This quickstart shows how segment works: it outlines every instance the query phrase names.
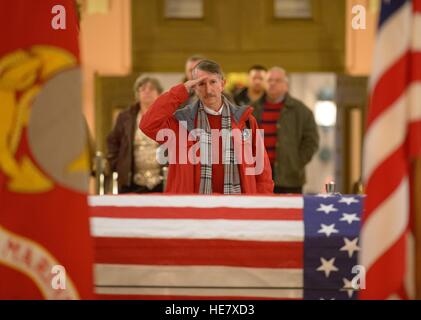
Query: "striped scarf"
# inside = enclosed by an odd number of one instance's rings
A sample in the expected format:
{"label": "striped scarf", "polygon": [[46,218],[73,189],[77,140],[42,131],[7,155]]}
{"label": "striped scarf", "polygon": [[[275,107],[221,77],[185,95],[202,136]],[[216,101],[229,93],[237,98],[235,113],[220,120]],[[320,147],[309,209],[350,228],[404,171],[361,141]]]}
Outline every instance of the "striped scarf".
{"label": "striped scarf", "polygon": [[[224,194],[241,194],[240,178],[234,152],[234,145],[231,138],[231,117],[229,108],[225,103],[222,108],[222,147],[224,170]],[[199,194],[212,194],[212,138],[210,125],[202,103],[200,103],[198,111],[198,128],[201,129],[200,140],[200,151],[201,173]]]}

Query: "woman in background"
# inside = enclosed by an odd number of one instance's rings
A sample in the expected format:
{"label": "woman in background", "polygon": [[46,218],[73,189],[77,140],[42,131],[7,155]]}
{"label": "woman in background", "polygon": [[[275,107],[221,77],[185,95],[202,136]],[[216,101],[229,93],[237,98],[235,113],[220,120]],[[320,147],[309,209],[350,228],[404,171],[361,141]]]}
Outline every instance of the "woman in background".
{"label": "woman in background", "polygon": [[136,99],[136,103],[125,110],[119,113],[114,128],[107,138],[108,153],[107,157],[110,167],[110,171],[118,173],[118,183],[119,193],[138,193],[159,192],[163,192],[163,186],[162,165],[159,164],[156,158],[156,152],[159,144],[142,133],[139,129],[139,123],[143,115],[154,101],[163,91],[161,84],[156,78],[150,77],[139,77],[135,82],[134,87],[134,91]]}

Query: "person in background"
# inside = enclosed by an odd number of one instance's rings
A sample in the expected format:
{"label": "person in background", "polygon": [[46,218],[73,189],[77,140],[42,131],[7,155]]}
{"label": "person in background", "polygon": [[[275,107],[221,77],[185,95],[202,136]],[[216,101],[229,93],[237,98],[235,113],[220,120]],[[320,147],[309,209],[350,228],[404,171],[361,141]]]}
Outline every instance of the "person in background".
{"label": "person in background", "polygon": [[[143,117],[140,123],[140,129],[151,138],[158,140],[158,134],[164,132],[171,132],[174,136],[168,149],[169,157],[173,156],[176,161],[170,161],[166,191],[171,193],[198,194],[253,194],[262,193],[271,194],[273,190],[272,174],[268,157],[262,143],[257,143],[261,136],[257,133],[258,126],[255,118],[251,114],[253,108],[246,106],[234,106],[223,94],[225,79],[220,65],[213,61],[203,59],[193,70],[193,79],[173,87],[157,99]],[[255,152],[257,167],[255,171],[252,165],[239,160],[238,155],[246,149],[251,157],[251,151]],[[194,90],[199,99],[195,102],[179,110],[179,105],[188,99],[190,90]],[[241,140],[236,142],[230,134],[221,134],[216,137],[212,135],[212,130],[220,133],[235,130],[241,132]],[[200,154],[199,161],[192,161],[189,155],[198,144]],[[196,143],[187,140],[188,135],[197,134],[197,129],[201,132]],[[239,146],[244,149],[236,149],[233,145]],[[197,155],[197,150],[193,153]]]}
{"label": "person in background", "polygon": [[257,102],[253,104],[254,110],[254,114],[259,124],[260,128],[264,130],[264,141],[271,165],[275,184],[274,193],[302,193],[302,188],[305,182],[305,167],[310,161],[318,149],[319,143],[319,136],[313,113],[304,103],[299,100],[294,98],[288,93],[289,89],[289,83],[285,70],[279,67],[273,67],[267,72],[266,82],[267,92]]}
{"label": "person in background", "polygon": [[[192,55],[186,60],[185,67],[185,76],[183,80],[183,82],[185,82],[193,79],[192,72],[193,69],[195,68],[197,64],[206,59],[206,58],[200,55]],[[198,98],[194,90],[190,88],[189,93],[189,98],[184,102],[180,105],[180,107],[184,107],[193,103],[197,101],[199,99]],[[224,90],[222,94],[231,102],[235,102],[233,96],[229,93],[225,91]]]}
{"label": "person in background", "polygon": [[194,68],[200,61],[205,60],[205,57],[204,57],[200,55],[192,55],[186,60],[185,67],[185,77],[183,81],[184,82],[189,81],[187,80],[192,80],[192,71]]}
{"label": "person in background", "polygon": [[249,68],[248,75],[248,86],[242,89],[236,94],[234,96],[234,100],[237,105],[250,105],[254,103],[260,99],[264,95],[265,91],[265,81],[267,70],[264,66],[260,65],[254,65]]}
{"label": "person in background", "polygon": [[161,84],[156,78],[140,76],[135,82],[134,89],[136,103],[125,110],[119,113],[114,128],[107,138],[108,153],[107,158],[111,172],[118,172],[118,181],[119,193],[136,193],[163,192],[162,166],[158,162],[156,158],[156,152],[159,145],[140,131],[138,127],[141,119],[151,105],[163,91]]}
{"label": "person in background", "polygon": [[[199,55],[192,55],[186,60],[185,67],[185,73],[183,81],[184,82],[191,80],[192,80],[192,71],[195,66],[201,61],[205,59],[203,56]],[[196,101],[197,101],[197,96],[196,96],[194,91],[190,89],[189,94],[189,99],[180,105],[180,107],[183,107]]]}

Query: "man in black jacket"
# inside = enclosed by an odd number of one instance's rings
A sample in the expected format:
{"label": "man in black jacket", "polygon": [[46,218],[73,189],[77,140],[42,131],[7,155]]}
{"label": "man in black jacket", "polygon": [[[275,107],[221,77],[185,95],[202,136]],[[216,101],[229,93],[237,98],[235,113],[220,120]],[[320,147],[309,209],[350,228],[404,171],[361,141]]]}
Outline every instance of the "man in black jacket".
{"label": "man in black jacket", "polygon": [[305,167],[310,161],[318,149],[319,143],[319,136],[313,113],[304,103],[292,97],[288,92],[289,88],[288,79],[285,70],[279,67],[273,67],[268,71],[267,78],[267,90],[265,95],[254,104],[254,114],[258,122],[261,129],[264,129],[264,135],[265,145],[271,164],[275,186],[274,193],[302,193],[302,187],[306,181],[305,176]]}
{"label": "man in black jacket", "polygon": [[234,100],[237,105],[244,105],[248,106],[254,103],[260,99],[264,95],[265,91],[265,81],[267,70],[264,66],[260,65],[253,65],[248,72],[248,87],[241,89],[238,93],[234,95]]}

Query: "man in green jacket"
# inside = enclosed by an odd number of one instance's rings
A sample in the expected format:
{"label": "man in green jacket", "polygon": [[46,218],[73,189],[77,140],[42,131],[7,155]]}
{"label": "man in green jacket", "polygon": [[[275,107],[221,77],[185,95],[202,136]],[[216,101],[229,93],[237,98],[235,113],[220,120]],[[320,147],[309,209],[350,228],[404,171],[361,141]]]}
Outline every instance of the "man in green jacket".
{"label": "man in green jacket", "polygon": [[264,135],[265,145],[271,164],[275,186],[274,193],[302,193],[302,188],[306,181],[305,174],[305,167],[310,161],[317,150],[319,145],[319,137],[317,128],[312,111],[302,102],[292,97],[288,93],[288,79],[285,70],[279,67],[272,67],[267,74],[267,90],[265,95],[255,103],[253,104],[255,116],[261,129],[264,129]]}

